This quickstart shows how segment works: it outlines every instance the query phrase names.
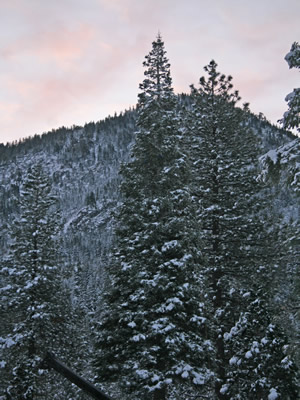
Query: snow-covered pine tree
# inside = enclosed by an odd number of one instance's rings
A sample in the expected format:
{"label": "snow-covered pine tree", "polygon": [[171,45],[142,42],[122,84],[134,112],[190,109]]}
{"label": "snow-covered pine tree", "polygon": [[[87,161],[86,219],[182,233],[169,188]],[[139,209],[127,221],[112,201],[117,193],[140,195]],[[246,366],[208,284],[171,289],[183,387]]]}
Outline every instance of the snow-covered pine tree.
{"label": "snow-covered pine tree", "polygon": [[203,312],[199,266],[202,262],[199,250],[201,246],[195,224],[195,215],[189,191],[190,176],[187,158],[180,147],[181,133],[176,114],[176,99],[171,85],[170,66],[167,59],[162,38],[158,35],[145,62],[145,79],[141,85],[138,107],[138,130],[131,161],[122,167],[123,183],[120,189],[124,200],[117,217],[117,247],[111,267],[111,287],[106,296],[106,309],[98,326],[97,353],[96,363],[99,382],[116,380],[132,393],[130,398],[142,399],[166,399],[172,390],[180,387],[188,393],[198,387],[203,391],[210,377],[205,358],[209,351],[210,342],[203,339],[206,328]]}
{"label": "snow-covered pine tree", "polygon": [[[281,380],[276,388],[272,386],[276,375],[282,372],[281,365],[267,370],[269,361],[275,357],[283,361],[286,357],[280,345],[272,347],[270,340],[265,339],[265,347],[259,349],[265,354],[264,363],[255,359],[254,364],[265,372],[262,391],[257,391],[257,382],[252,373],[254,369],[253,360],[246,357],[254,343],[263,341],[268,335],[274,314],[268,304],[272,296],[272,277],[276,242],[274,237],[267,231],[271,221],[263,220],[265,195],[258,178],[258,159],[257,140],[247,125],[247,109],[241,110],[235,106],[240,97],[237,91],[233,91],[232,78],[218,73],[216,62],[212,61],[205,68],[209,78],[201,77],[199,90],[192,86],[192,97],[194,101],[187,125],[186,140],[193,165],[193,195],[198,207],[199,237],[202,243],[203,254],[207,261],[204,271],[206,277],[208,321],[208,334],[214,343],[215,351],[215,359],[212,367],[215,373],[215,399],[267,398],[269,392],[272,388],[281,394],[294,394],[294,379]],[[237,359],[237,347],[246,361],[243,365],[243,373],[237,369],[233,374],[232,369],[238,365],[231,361]],[[232,335],[243,320],[243,334],[248,331],[252,333],[247,340],[245,335]],[[292,377],[292,363],[286,363],[287,369],[286,377]],[[238,384],[244,373],[247,377],[242,391]],[[264,312],[257,312],[257,304],[263,308]],[[260,329],[254,329],[257,319]],[[260,271],[265,271],[262,280]],[[264,293],[264,298],[259,297]]]}
{"label": "snow-covered pine tree", "polygon": [[[288,111],[285,112],[283,117],[280,121],[285,129],[291,129],[295,128],[300,134],[300,88],[295,88],[292,92],[287,95],[285,99],[288,104]],[[295,68],[300,69],[300,46],[298,42],[294,42],[291,47],[290,52],[284,57],[290,68]]]}
{"label": "snow-covered pine tree", "polygon": [[2,272],[6,285],[1,291],[2,301],[2,311],[7,317],[6,335],[1,338],[1,352],[4,358],[2,363],[5,370],[4,379],[6,380],[4,390],[6,398],[22,400],[27,399],[63,399],[59,388],[53,386],[54,392],[51,392],[48,379],[51,373],[44,371],[41,364],[47,350],[60,354],[66,350],[62,348],[71,339],[67,337],[66,324],[69,310],[67,306],[68,298],[63,296],[59,259],[58,244],[55,239],[59,228],[59,221],[56,204],[56,200],[51,193],[51,183],[41,166],[37,164],[29,168],[20,192],[20,215],[14,222],[12,226],[10,252],[3,264]]}
{"label": "snow-covered pine tree", "polygon": [[[270,307],[269,293],[257,274],[257,283],[247,295],[247,300],[240,309],[240,318],[230,331],[224,335],[226,349],[231,356],[227,370],[227,381],[222,387],[222,391],[229,400],[238,400],[246,398],[257,399],[283,399],[287,400],[297,398],[299,394],[297,388],[297,369],[291,357],[292,346],[288,343],[288,339],[277,318],[277,311]],[[262,268],[261,279],[265,278],[265,272]]]}

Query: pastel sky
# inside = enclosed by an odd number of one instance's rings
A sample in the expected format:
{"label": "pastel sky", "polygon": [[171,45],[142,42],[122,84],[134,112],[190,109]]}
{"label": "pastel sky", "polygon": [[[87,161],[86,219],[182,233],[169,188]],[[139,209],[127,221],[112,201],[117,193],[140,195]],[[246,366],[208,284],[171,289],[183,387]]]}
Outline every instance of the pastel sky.
{"label": "pastel sky", "polygon": [[232,75],[235,88],[239,90],[244,102],[250,102],[250,109],[256,113],[262,112],[270,120],[275,123],[286,109],[285,96],[299,85],[299,71],[289,69],[284,57],[293,42],[300,40],[300,0],[99,0],[0,0],[0,142],[5,143],[48,131],[63,126],[82,125],[87,122],[99,120],[136,104],[139,84],[143,78],[143,60],[159,30],[162,35],[170,62],[175,92],[189,93],[189,85],[194,83],[196,87],[204,67],[211,59],[215,59],[221,72]]}

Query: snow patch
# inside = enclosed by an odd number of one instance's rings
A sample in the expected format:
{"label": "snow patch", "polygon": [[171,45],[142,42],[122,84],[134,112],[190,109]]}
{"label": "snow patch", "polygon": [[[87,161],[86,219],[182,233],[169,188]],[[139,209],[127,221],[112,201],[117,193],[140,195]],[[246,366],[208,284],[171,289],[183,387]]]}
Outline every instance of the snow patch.
{"label": "snow patch", "polygon": [[234,356],[229,360],[229,364],[231,365],[234,365],[238,363],[238,357]]}
{"label": "snow patch", "polygon": [[194,377],[193,379],[193,383],[196,385],[203,385],[205,382],[205,376],[204,378],[203,374],[195,372],[194,370],[192,373]]}
{"label": "snow patch", "polygon": [[131,265],[127,263],[123,262],[121,263],[122,269],[122,271],[125,271],[132,268],[132,265]]}
{"label": "snow patch", "polygon": [[131,322],[127,324],[129,325],[128,326],[132,328],[136,327],[136,323],[135,322]]}
{"label": "snow patch", "polygon": [[252,352],[251,351],[247,351],[245,355],[246,358],[248,359],[252,357]]}
{"label": "snow patch", "polygon": [[272,161],[275,164],[277,161],[278,154],[277,150],[272,149],[271,151],[270,149],[270,151],[266,153],[265,157],[269,157]]}
{"label": "snow patch", "polygon": [[275,400],[279,398],[279,395],[275,388],[272,388],[271,387],[270,392],[268,396],[268,400]]}
{"label": "snow patch", "polygon": [[149,376],[149,372],[146,370],[137,370],[135,371],[138,376],[143,379],[147,379]]}
{"label": "snow patch", "polygon": [[144,340],[146,339],[145,335],[141,334],[140,334],[133,336],[132,340],[135,342],[139,342],[140,340]]}
{"label": "snow patch", "polygon": [[162,247],[161,251],[164,252],[169,251],[167,250],[173,249],[178,246],[178,240],[171,240],[173,241],[166,242]]}
{"label": "snow patch", "polygon": [[226,384],[222,386],[220,390],[221,395],[222,394],[225,394],[228,390],[229,389],[229,385],[227,384]]}
{"label": "snow patch", "polygon": [[289,357],[287,355],[281,362],[282,365],[284,369],[287,369],[293,366],[293,364]]}
{"label": "snow patch", "polygon": [[4,287],[0,288],[0,292],[2,292],[7,291],[12,289],[12,285],[8,284],[10,285],[8,285]]}
{"label": "snow patch", "polygon": [[16,344],[16,343],[12,338],[8,337],[9,338],[4,338],[0,337],[0,346],[3,348],[9,348]]}

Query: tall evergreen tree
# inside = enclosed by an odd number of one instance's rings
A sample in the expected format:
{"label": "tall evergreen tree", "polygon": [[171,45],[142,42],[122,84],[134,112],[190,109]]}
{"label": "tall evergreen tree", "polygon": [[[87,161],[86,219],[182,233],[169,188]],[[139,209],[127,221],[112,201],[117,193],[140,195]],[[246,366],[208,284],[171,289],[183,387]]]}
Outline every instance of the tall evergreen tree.
{"label": "tall evergreen tree", "polygon": [[[187,139],[193,164],[193,194],[198,207],[199,236],[203,244],[202,250],[207,262],[203,272],[206,278],[208,308],[209,336],[214,341],[215,357],[213,368],[215,372],[215,398],[225,399],[251,398],[255,399],[266,398],[272,390],[286,396],[295,394],[292,363],[285,369],[276,363],[273,369],[268,369],[268,363],[272,360],[285,360],[285,355],[282,350],[283,338],[276,348],[268,338],[268,332],[276,332],[271,326],[274,315],[270,306],[275,246],[276,242],[268,230],[271,221],[263,220],[264,198],[265,194],[258,179],[258,159],[257,140],[247,125],[247,108],[243,111],[235,106],[240,99],[237,91],[233,91],[232,78],[218,73],[216,62],[212,61],[205,69],[209,78],[201,77],[199,90],[192,86],[193,105],[187,129]],[[266,356],[253,361],[254,357],[247,358],[254,344],[262,341],[265,345],[258,350]],[[264,380],[252,373],[260,367],[264,372]],[[274,386],[275,378],[286,371],[285,377]],[[243,379],[243,374],[247,376],[242,387],[237,384]],[[237,354],[243,354],[243,364]],[[233,360],[239,360],[239,369]]]}
{"label": "tall evergreen tree", "polygon": [[123,385],[131,393],[131,398],[156,399],[166,399],[179,382],[183,389],[189,391],[198,386],[203,387],[210,377],[205,358],[211,343],[203,338],[206,327],[203,315],[203,303],[200,295],[202,282],[199,278],[200,246],[195,225],[195,216],[189,190],[189,168],[187,158],[181,148],[181,132],[176,112],[176,100],[171,84],[170,68],[162,40],[159,35],[144,63],[145,79],[141,85],[138,107],[138,131],[131,161],[122,168],[123,182],[121,189],[123,200],[117,219],[117,247],[111,269],[111,288],[106,295],[106,310],[99,324],[96,361],[99,379],[122,381]]}
{"label": "tall evergreen tree", "polygon": [[8,321],[6,328],[6,336],[1,338],[1,346],[4,357],[3,362],[8,380],[5,390],[7,399],[34,399],[59,398],[59,390],[51,394],[48,384],[47,373],[42,369],[41,362],[47,350],[60,354],[67,341],[66,322],[66,315],[68,298],[62,298],[61,275],[58,248],[56,237],[59,226],[59,221],[56,210],[56,199],[52,196],[50,181],[39,164],[29,169],[20,193],[20,217],[16,219],[12,227],[10,254],[3,264],[2,276],[7,284],[2,290],[2,308]]}
{"label": "tall evergreen tree", "polygon": [[[278,121],[282,123],[285,129],[291,129],[295,128],[300,134],[300,88],[295,88],[292,92],[287,95],[285,99],[288,104],[288,111],[285,112],[282,120]],[[291,47],[290,52],[285,56],[285,60],[286,60],[290,68],[295,68],[300,69],[300,46],[298,42],[294,42]]]}

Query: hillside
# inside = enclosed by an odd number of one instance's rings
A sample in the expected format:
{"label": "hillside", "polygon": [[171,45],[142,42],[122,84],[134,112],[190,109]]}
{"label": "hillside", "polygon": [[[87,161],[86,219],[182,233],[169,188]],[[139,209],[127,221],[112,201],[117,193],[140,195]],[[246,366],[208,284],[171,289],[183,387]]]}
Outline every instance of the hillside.
{"label": "hillside", "polygon": [[[108,118],[103,121],[87,124],[83,127],[64,128],[14,144],[0,146],[0,166],[1,186],[0,191],[1,215],[1,250],[4,255],[7,244],[8,227],[18,210],[17,199],[24,174],[31,165],[40,162],[51,178],[55,194],[59,195],[61,212],[63,217],[64,252],[72,263],[88,264],[91,270],[99,270],[99,259],[110,250],[112,238],[112,219],[111,212],[119,200],[119,186],[120,182],[119,171],[120,165],[128,160],[131,146],[134,140],[136,111],[127,111],[122,115]],[[284,191],[290,193],[292,209],[299,192],[300,146],[298,138],[252,115],[248,121],[261,143],[262,174],[266,175],[273,172],[276,165],[280,172],[280,185]]]}
{"label": "hillside", "polygon": [[[112,244],[113,236],[112,224],[113,220],[112,211],[120,199],[119,190],[120,179],[119,174],[120,165],[128,160],[131,146],[134,140],[136,115],[136,111],[127,111],[122,115],[108,118],[103,121],[87,124],[83,127],[63,128],[13,144],[0,147],[0,167],[1,185],[0,189],[1,253],[5,255],[10,224],[18,211],[18,202],[19,189],[26,171],[33,164],[40,161],[53,182],[54,192],[59,196],[61,213],[63,218],[63,252],[69,262],[74,265],[82,265],[90,281],[84,285],[94,284],[94,291],[102,281],[102,264],[106,262]],[[290,216],[296,221],[299,217],[299,210],[297,202],[299,198],[300,160],[300,142],[298,138],[252,115],[248,121],[261,143],[262,174],[266,177],[269,173],[274,182],[274,170],[277,170],[277,181],[273,183],[279,186],[281,202],[277,199],[279,211]]]}
{"label": "hillside", "polygon": [[[101,295],[105,282],[109,257],[114,242],[113,213],[120,199],[119,187],[120,183],[119,169],[121,164],[128,161],[131,147],[135,140],[136,122],[136,111],[132,110],[118,116],[110,117],[103,121],[87,124],[83,127],[64,128],[17,143],[0,147],[0,175],[1,179],[0,194],[0,217],[1,225],[0,250],[4,260],[10,241],[9,236],[11,224],[19,212],[18,201],[24,176],[31,165],[40,162],[51,179],[53,191],[58,197],[62,219],[61,238],[63,261],[68,267],[65,280],[71,289],[73,303],[80,302],[80,306],[85,312],[87,326],[93,326],[93,318],[99,311]],[[261,155],[261,176],[270,183],[275,194],[274,199],[275,208],[282,221],[299,228],[300,160],[300,139],[284,131],[253,115],[249,115],[249,125],[260,143]],[[298,239],[293,238],[293,243],[298,243]],[[187,102],[182,98],[182,104]]]}

